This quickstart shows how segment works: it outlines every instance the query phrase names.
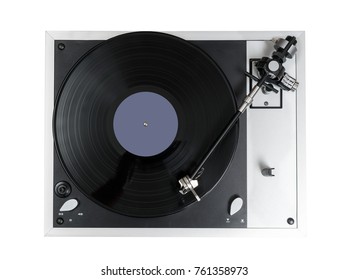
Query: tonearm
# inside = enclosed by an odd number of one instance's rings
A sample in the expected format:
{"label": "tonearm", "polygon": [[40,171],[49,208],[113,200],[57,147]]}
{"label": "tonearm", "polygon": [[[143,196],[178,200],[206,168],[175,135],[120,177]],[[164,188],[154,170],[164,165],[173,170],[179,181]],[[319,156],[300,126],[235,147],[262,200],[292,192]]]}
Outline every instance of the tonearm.
{"label": "tonearm", "polygon": [[279,92],[274,86],[276,86],[286,91],[295,91],[299,85],[296,79],[287,74],[283,65],[287,59],[291,59],[297,51],[296,45],[297,41],[295,37],[291,36],[287,36],[285,39],[281,38],[275,40],[274,48],[275,50],[270,57],[262,57],[255,65],[259,75],[257,77],[247,72],[244,74],[256,82],[250,93],[246,96],[237,111],[221,133],[212,144],[209,149],[197,165],[194,171],[189,175],[182,177],[179,181],[180,188],[179,192],[184,195],[190,192],[194,195],[197,200],[200,201],[200,197],[195,190],[199,185],[198,179],[204,172],[204,165],[211,155],[216,149],[232,128],[238,121],[240,117],[252,103],[255,96],[259,90],[263,87],[268,91]]}

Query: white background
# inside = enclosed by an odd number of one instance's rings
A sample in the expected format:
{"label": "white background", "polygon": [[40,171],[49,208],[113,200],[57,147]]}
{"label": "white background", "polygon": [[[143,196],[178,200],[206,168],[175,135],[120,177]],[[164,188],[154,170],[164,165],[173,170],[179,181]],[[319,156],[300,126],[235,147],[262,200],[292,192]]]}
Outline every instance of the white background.
{"label": "white background", "polygon": [[[344,25],[348,22],[348,8],[343,4],[347,1],[195,1],[106,1],[100,0],[86,1],[33,1],[6,1],[1,4],[0,27],[0,121],[1,199],[0,203],[1,245],[0,279],[103,279],[99,274],[103,266],[149,266],[176,267],[249,265],[250,274],[246,279],[348,279],[348,204],[349,199],[348,128],[349,94],[346,86],[348,79],[348,32]],[[45,30],[173,30],[306,30],[307,128],[307,237],[291,238],[43,238],[44,108],[44,56]]]}

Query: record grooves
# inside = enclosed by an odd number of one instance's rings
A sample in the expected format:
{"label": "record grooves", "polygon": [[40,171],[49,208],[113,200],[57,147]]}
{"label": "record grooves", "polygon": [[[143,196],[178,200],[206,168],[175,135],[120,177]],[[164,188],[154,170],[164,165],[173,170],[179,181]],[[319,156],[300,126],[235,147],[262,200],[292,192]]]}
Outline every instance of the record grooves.
{"label": "record grooves", "polygon": [[[139,217],[152,217],[168,215],[179,211],[195,201],[194,197],[180,195],[178,191],[178,179],[193,168],[203,155],[210,144],[224,127],[236,110],[234,95],[227,79],[213,60],[202,50],[185,40],[166,34],[151,32],[138,32],[121,35],[104,42],[85,55],[70,72],[61,88],[55,108],[53,127],[56,149],[61,162],[70,178],[85,195],[102,206],[123,215]],[[119,143],[113,128],[114,115],[121,103],[130,96],[143,92],[150,92],[164,97],[174,108],[178,121],[178,128],[174,140],[163,152],[150,156],[138,156],[129,152]],[[205,166],[205,175],[201,179],[199,193],[201,197],[210,191],[221,178],[233,156],[238,141],[238,128],[236,126]]]}

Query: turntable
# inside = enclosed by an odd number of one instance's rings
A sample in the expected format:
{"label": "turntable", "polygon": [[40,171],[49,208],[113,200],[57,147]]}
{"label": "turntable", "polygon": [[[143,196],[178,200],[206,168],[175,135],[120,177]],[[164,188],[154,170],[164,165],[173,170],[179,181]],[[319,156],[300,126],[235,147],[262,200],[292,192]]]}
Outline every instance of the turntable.
{"label": "turntable", "polygon": [[259,233],[284,230],[296,231],[303,228],[304,207],[305,123],[304,32],[46,32],[46,47],[45,231],[46,235],[247,235],[252,231]]}

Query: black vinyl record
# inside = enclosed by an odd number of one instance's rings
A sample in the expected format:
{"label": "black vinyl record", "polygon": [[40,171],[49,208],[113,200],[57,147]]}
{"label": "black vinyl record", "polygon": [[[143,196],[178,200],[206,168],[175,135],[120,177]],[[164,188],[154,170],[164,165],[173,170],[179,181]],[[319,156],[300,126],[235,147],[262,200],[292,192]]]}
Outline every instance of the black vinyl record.
{"label": "black vinyl record", "polygon": [[[66,172],[79,189],[89,198],[104,207],[124,215],[139,217],[153,217],[173,214],[196,201],[192,194],[183,195],[179,193],[178,179],[190,173],[237,110],[234,95],[228,81],[216,63],[202,50],[185,40],[167,34],[152,32],[137,32],[124,34],[103,42],[83,56],[68,74],[60,89],[56,102],[53,123],[56,152]],[[118,127],[114,128],[116,113],[126,99],[136,94],[145,92],[155,94],[164,98],[175,110],[177,124],[173,141],[158,153],[144,156],[130,152],[118,138]],[[213,189],[223,175],[233,156],[238,140],[238,126],[235,126],[205,165],[204,174],[200,177],[197,192],[200,198]],[[165,120],[159,122],[163,129],[167,124]],[[148,110],[158,112],[156,105]],[[144,127],[149,125],[144,121]]]}

